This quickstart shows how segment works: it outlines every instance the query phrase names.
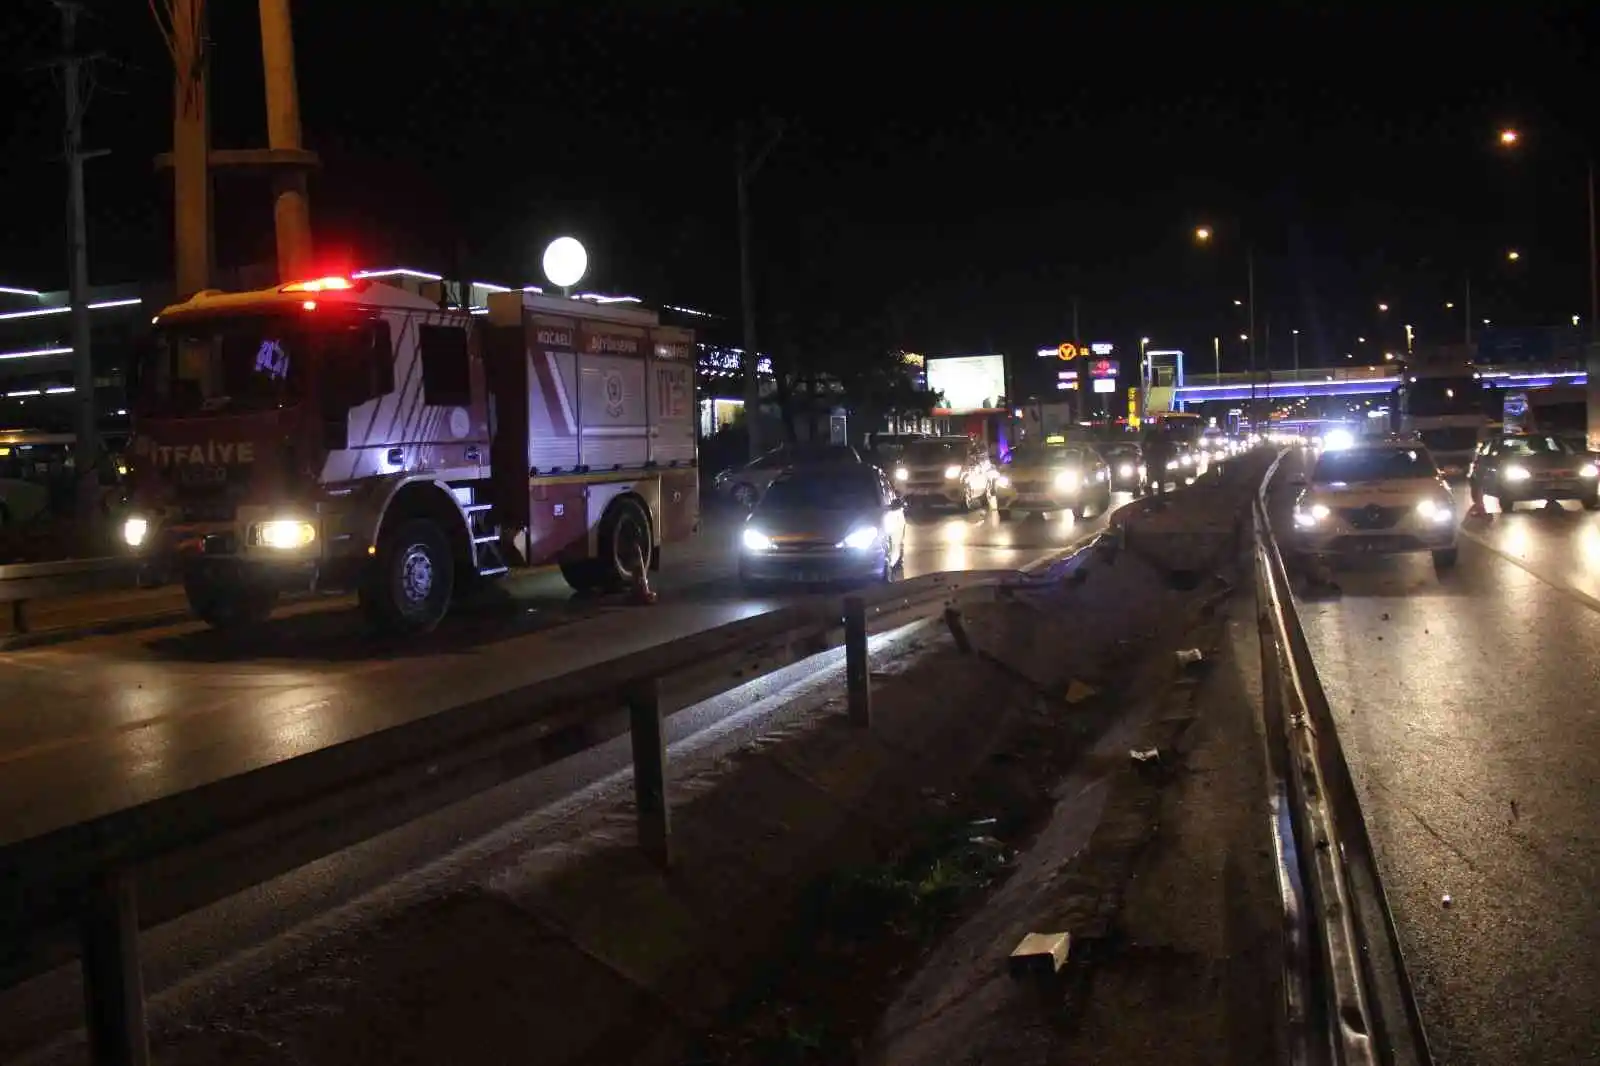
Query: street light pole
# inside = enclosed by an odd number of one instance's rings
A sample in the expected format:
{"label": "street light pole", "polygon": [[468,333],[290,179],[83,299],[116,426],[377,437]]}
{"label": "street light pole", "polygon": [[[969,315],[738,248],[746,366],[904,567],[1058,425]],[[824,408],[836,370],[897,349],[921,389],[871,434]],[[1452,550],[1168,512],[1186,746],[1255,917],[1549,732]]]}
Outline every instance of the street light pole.
{"label": "street light pole", "polygon": [[1299,329],[1292,329],[1292,346],[1293,370],[1295,381],[1299,378],[1300,365],[1298,347]]}
{"label": "street light pole", "polygon": [[782,134],[781,128],[774,132],[764,147],[751,159],[748,150],[745,130],[741,125],[736,154],[736,188],[739,242],[743,356],[745,420],[750,457],[755,459],[761,452],[759,415],[761,399],[758,371],[759,357],[756,346],[755,302],[752,273],[751,231],[748,185]]}
{"label": "street light pole", "polygon": [[1252,432],[1256,429],[1256,335],[1254,314],[1256,305],[1255,300],[1253,246],[1247,245],[1248,353],[1249,357],[1250,395],[1249,409]]}
{"label": "street light pole", "polygon": [[1220,385],[1220,336],[1213,336],[1214,358],[1214,384]]}
{"label": "street light pole", "polygon": [[1589,244],[1591,303],[1591,341],[1600,345],[1600,250],[1597,250],[1597,232],[1595,174],[1595,165],[1592,155],[1588,161],[1587,174],[1588,178]]}

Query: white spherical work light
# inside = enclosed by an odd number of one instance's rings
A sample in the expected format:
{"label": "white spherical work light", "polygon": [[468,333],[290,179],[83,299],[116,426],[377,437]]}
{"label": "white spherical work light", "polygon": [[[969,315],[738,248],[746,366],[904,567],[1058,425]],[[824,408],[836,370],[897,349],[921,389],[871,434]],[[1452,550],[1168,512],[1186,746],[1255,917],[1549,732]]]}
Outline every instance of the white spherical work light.
{"label": "white spherical work light", "polygon": [[577,283],[585,273],[587,266],[587,254],[582,244],[573,237],[559,237],[550,243],[544,252],[542,262],[544,273],[552,283],[565,289]]}

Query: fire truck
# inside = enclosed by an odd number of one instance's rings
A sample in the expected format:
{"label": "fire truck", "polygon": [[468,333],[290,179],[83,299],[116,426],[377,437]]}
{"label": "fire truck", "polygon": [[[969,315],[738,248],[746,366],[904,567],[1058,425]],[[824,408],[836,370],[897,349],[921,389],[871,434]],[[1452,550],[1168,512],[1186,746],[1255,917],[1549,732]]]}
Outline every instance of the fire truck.
{"label": "fire truck", "polygon": [[514,291],[491,293],[486,308],[451,307],[441,298],[368,279],[326,277],[250,292],[203,291],[156,316],[153,350],[140,358],[130,454],[131,507],[122,534],[156,580],[181,579],[193,613],[216,628],[232,629],[264,621],[282,592],[310,589],[355,590],[368,622],[381,631],[406,635],[435,628],[459,592],[522,567],[556,564],[573,589],[596,592],[625,586],[659,563],[662,548],[690,536],[699,526],[692,334],[643,309]]}

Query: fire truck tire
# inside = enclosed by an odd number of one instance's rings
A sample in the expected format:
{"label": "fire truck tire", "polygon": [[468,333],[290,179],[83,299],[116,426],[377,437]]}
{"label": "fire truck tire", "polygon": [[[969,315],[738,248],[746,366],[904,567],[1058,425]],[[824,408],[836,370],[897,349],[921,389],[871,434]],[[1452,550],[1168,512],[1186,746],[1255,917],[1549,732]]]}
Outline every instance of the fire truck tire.
{"label": "fire truck tire", "polygon": [[278,590],[260,585],[253,585],[236,575],[229,575],[192,568],[183,573],[183,585],[188,603],[194,615],[215,629],[225,632],[240,631],[260,624],[270,616],[278,597]]}
{"label": "fire truck tire", "polygon": [[359,590],[360,605],[370,625],[381,632],[398,635],[422,634],[434,630],[447,612],[455,585],[455,562],[447,536],[433,521],[418,518],[400,521],[380,536],[377,550],[366,571]]}
{"label": "fire truck tire", "polygon": [[631,499],[617,499],[607,510],[602,518],[599,534],[600,579],[602,588],[610,592],[631,585],[641,555],[647,566],[653,554],[653,541],[649,516],[642,507]]}

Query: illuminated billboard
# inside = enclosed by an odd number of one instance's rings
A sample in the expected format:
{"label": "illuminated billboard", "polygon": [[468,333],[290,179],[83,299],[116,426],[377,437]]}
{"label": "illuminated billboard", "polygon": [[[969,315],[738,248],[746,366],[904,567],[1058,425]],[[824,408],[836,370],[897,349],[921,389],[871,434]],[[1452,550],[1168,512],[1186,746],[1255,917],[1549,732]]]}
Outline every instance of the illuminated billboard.
{"label": "illuminated billboard", "polygon": [[930,358],[926,360],[927,386],[930,391],[944,394],[944,408],[955,413],[1000,407],[1005,396],[1005,362],[1003,354]]}

